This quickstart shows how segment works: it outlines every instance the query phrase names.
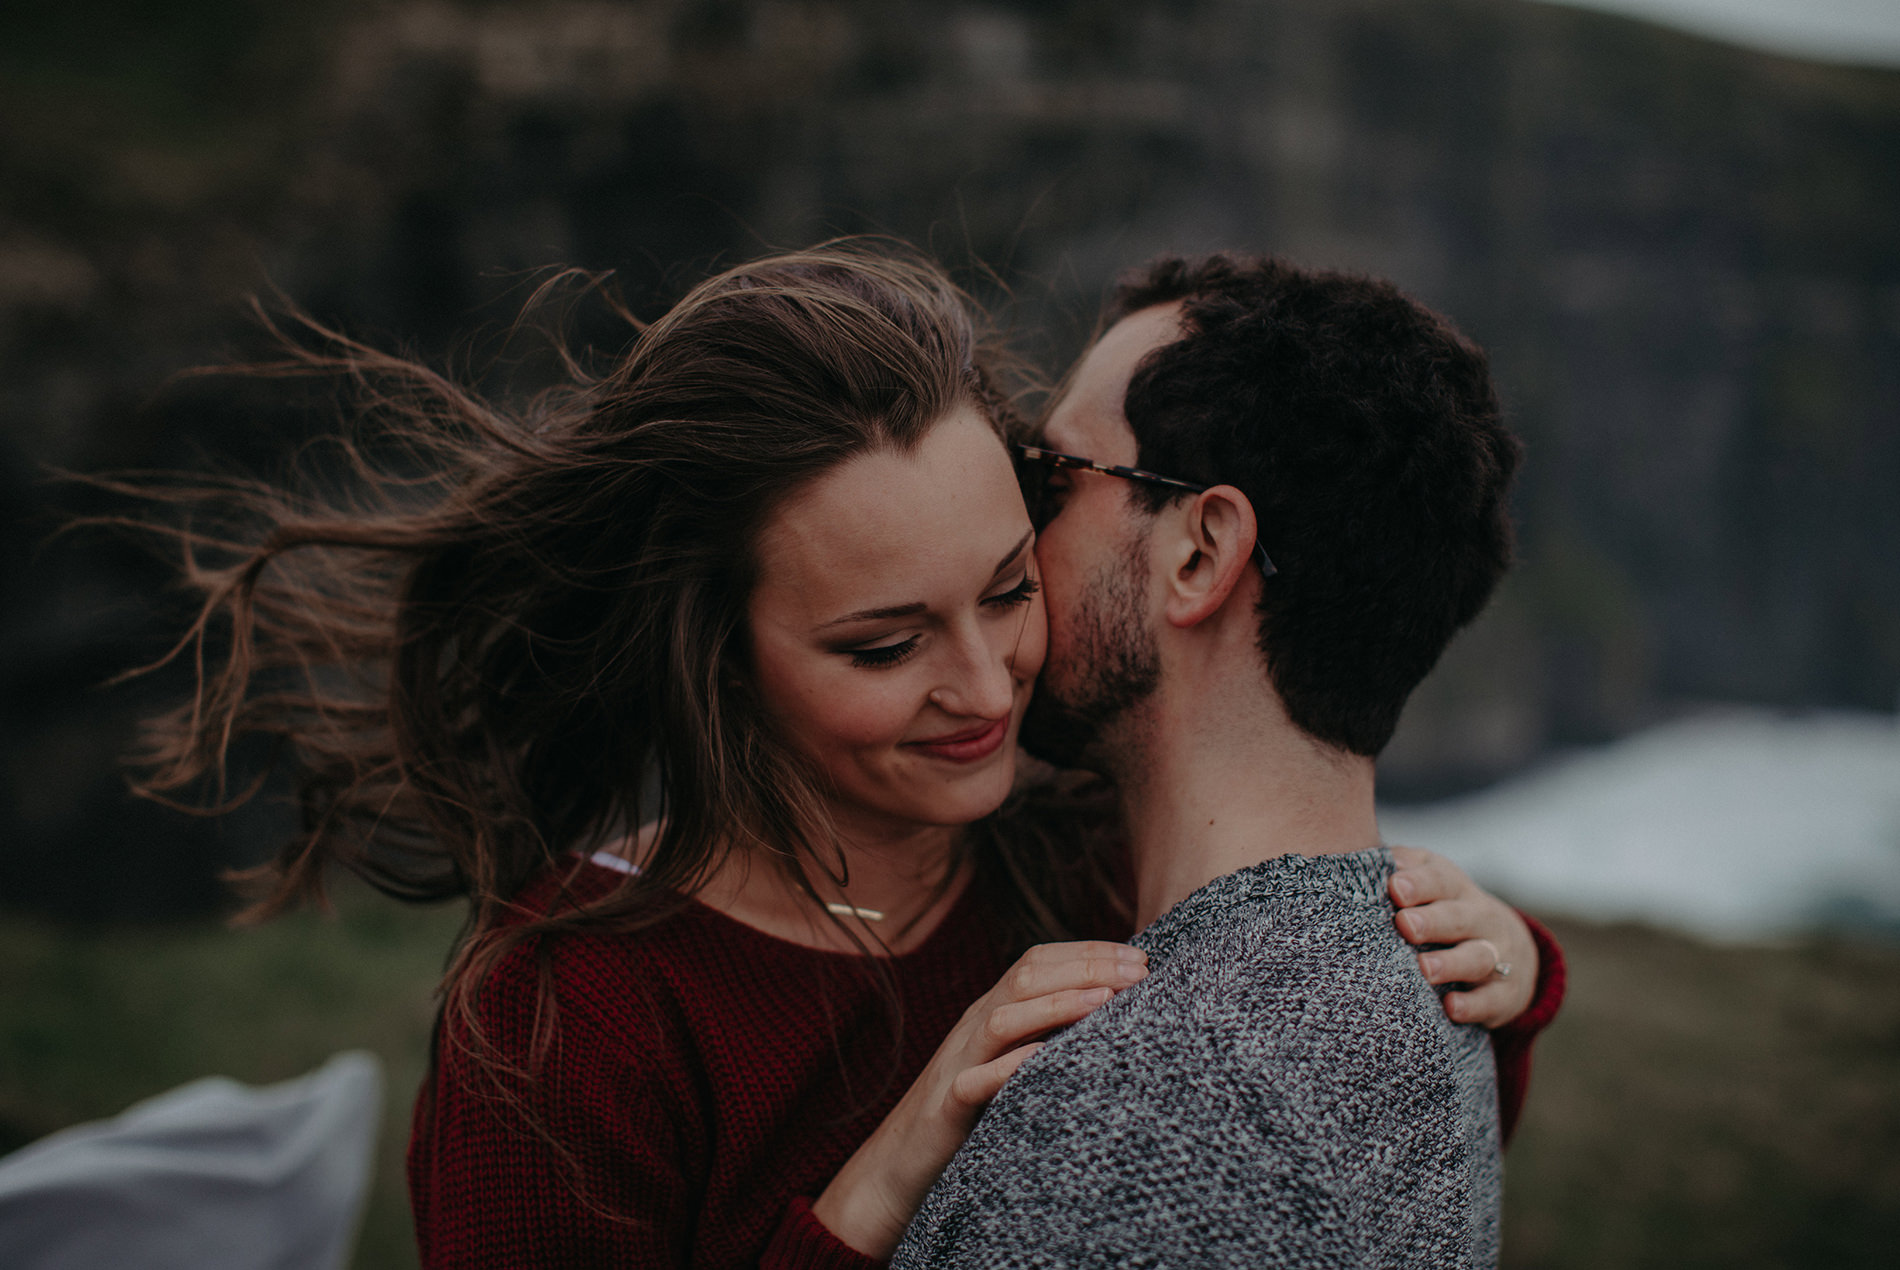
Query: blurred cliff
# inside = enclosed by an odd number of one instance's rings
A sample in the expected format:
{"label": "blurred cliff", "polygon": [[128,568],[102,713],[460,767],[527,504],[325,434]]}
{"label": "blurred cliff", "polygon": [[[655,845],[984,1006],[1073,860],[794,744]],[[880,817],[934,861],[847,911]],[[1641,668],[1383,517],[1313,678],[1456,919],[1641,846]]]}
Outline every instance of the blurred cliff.
{"label": "blurred cliff", "polygon": [[1508,0],[1145,0],[1139,3],[730,0],[541,4],[89,0],[9,8],[0,36],[0,903],[92,916],[179,912],[217,904],[214,868],[255,854],[276,812],[206,826],[128,800],[112,767],[138,709],[181,688],[177,678],[102,692],[105,677],[162,649],[179,616],[160,567],[129,544],[46,536],[84,498],[41,482],[45,464],[83,470],[217,463],[264,472],[331,418],[320,401],[170,375],[246,347],[240,297],[268,285],[349,330],[446,360],[469,330],[506,320],[529,270],[556,263],[614,270],[635,309],[650,314],[715,262],[844,231],[887,231],[933,247],[999,306],[1026,351],[1053,373],[1078,350],[1113,273],[1159,250],[1236,246],[1389,275],[1486,343],[1531,458],[1519,495],[1523,568],[1419,695],[1383,768],[1388,793],[1421,796],[1476,787],[1559,747],[1615,737],[1707,701],[1891,711],[1900,692],[1900,73],[1783,60],[1599,14]]}

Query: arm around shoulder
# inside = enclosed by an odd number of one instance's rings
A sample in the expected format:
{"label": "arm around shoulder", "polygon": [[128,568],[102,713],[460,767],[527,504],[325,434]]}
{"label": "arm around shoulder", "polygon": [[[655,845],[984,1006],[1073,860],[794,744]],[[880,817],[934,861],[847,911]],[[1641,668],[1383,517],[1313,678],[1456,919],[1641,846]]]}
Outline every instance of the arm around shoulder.
{"label": "arm around shoulder", "polygon": [[1492,1032],[1499,1079],[1500,1126],[1507,1145],[1517,1126],[1528,1092],[1533,1044],[1538,1036],[1559,1013],[1567,988],[1567,968],[1562,950],[1552,933],[1534,918],[1519,911],[1519,915],[1526,924],[1537,947],[1538,971],[1532,1002],[1523,1013]]}

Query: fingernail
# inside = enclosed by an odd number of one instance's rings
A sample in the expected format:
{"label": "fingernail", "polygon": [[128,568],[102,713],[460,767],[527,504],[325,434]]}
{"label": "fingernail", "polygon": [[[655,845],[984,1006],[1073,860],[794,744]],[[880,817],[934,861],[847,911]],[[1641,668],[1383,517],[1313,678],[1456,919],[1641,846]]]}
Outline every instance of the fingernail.
{"label": "fingernail", "polygon": [[1429,981],[1439,970],[1439,960],[1431,954],[1422,954],[1419,958],[1421,971]]}
{"label": "fingernail", "polygon": [[1395,874],[1391,881],[1391,890],[1396,899],[1403,904],[1410,904],[1414,898],[1415,890],[1412,882],[1402,874]]}
{"label": "fingernail", "polygon": [[1130,981],[1137,981],[1145,977],[1148,971],[1144,964],[1132,962],[1123,962],[1118,967],[1120,976]]}
{"label": "fingernail", "polygon": [[1085,994],[1084,998],[1091,1006],[1103,1004],[1114,996],[1113,989],[1099,988]]}
{"label": "fingernail", "polygon": [[1145,963],[1149,956],[1144,950],[1128,945],[1121,945],[1117,955],[1121,960]]}

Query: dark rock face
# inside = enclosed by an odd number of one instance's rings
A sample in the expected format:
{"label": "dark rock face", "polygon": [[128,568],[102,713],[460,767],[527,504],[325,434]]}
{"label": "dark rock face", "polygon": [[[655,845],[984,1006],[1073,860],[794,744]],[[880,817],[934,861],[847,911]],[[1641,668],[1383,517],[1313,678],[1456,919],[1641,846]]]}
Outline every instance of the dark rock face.
{"label": "dark rock face", "polygon": [[[256,854],[270,813],[216,830],[126,802],[111,771],[135,710],[184,686],[100,695],[90,685],[164,645],[163,570],[131,550],[91,541],[34,549],[72,499],[35,484],[37,466],[189,466],[201,452],[265,471],[327,417],[289,398],[165,378],[243,341],[237,297],[269,279],[317,315],[435,356],[521,300],[524,271],[555,263],[614,270],[636,310],[650,314],[716,262],[843,231],[884,230],[927,245],[965,270],[1052,374],[1078,350],[1113,273],[1159,250],[1254,249],[1391,276],[1487,344],[1530,458],[1520,494],[1523,568],[1422,690],[1385,764],[1388,789],[1419,794],[1497,776],[1554,745],[1614,735],[1701,698],[1892,709],[1900,667],[1900,74],[1785,62],[1602,16],[1508,0],[923,4],[889,0],[279,6],[222,0],[187,22],[131,5],[19,24],[0,62],[0,601],[1,901],[105,915],[214,904],[213,864]],[[611,349],[625,332],[583,317],[577,333]]]}

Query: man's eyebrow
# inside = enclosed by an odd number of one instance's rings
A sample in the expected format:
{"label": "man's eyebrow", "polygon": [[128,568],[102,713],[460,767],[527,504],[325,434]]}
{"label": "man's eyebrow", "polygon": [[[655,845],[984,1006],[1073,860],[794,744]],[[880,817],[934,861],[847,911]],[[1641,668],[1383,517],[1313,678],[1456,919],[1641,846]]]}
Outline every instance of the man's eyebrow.
{"label": "man's eyebrow", "polygon": [[[890,619],[913,616],[925,612],[928,606],[921,601],[858,611],[832,620],[821,625],[818,629],[856,622]],[[1000,559],[991,576],[999,575],[1020,555],[1029,542],[1034,532],[1032,528]]]}

